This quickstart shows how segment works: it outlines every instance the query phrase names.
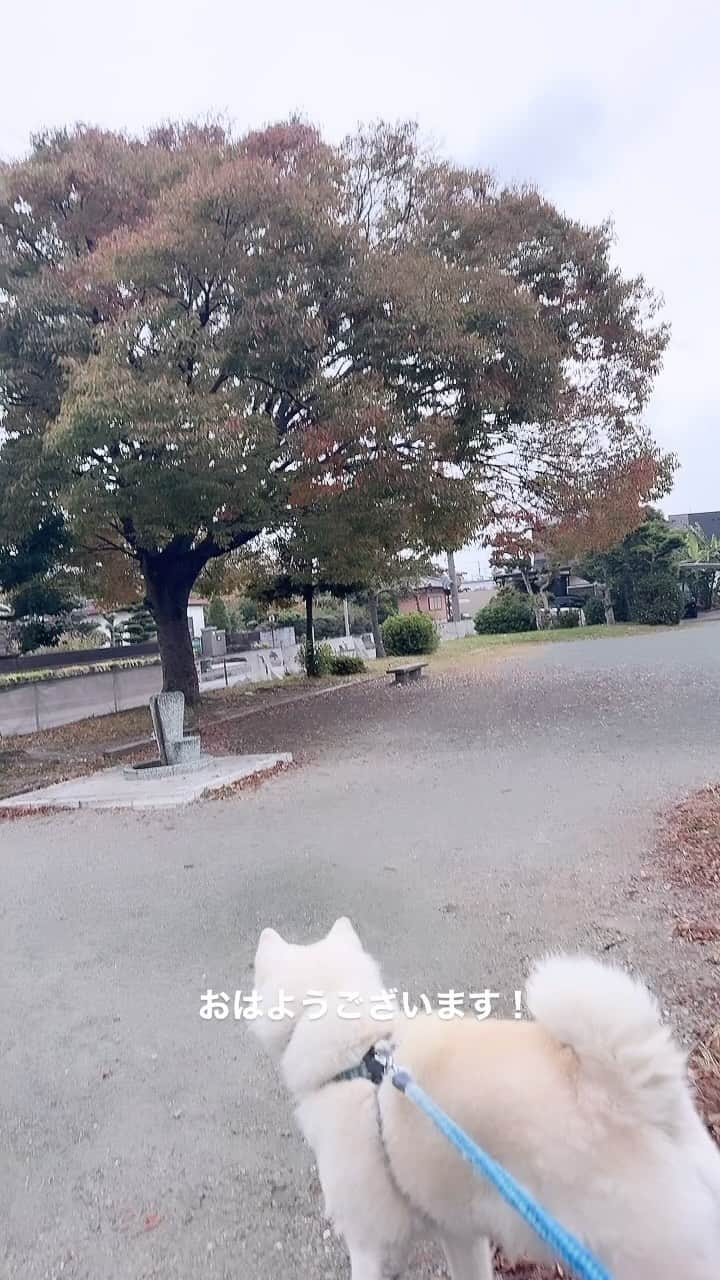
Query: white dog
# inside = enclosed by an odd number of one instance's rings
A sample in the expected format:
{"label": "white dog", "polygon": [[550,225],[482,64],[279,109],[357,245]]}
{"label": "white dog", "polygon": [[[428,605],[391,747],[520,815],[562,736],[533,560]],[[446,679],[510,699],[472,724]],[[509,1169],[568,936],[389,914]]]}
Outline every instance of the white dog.
{"label": "white dog", "polygon": [[[364,950],[350,922],[343,917],[323,940],[306,946],[287,943],[272,928],[263,930],[255,958],[255,984],[265,1012],[252,1026],[276,1061],[297,1106],[297,1120],[317,1159],[327,1214],[350,1250],[353,1280],[384,1280],[402,1275],[414,1235],[439,1236],[454,1280],[492,1280],[491,1241],[512,1256],[551,1260],[534,1234],[483,1178],[476,1175],[410,1100],[395,1089],[387,1076],[376,1084],[373,1046],[390,1039],[396,1064],[405,1068],[438,1104],[602,1261],[615,1280],[706,1280],[720,1276],[720,1157],[693,1105],[682,1054],[661,1022],[657,1005],[647,989],[619,969],[582,956],[555,955],[537,965],[527,987],[527,1003],[535,1021],[405,1018],[395,1010],[391,1022],[379,1023],[370,1010],[384,989],[378,965]],[[266,1013],[282,998],[295,1001],[294,1017],[270,1019]],[[340,1016],[339,996],[358,995],[357,1017]],[[328,1014],[320,1017],[312,1002],[319,992],[328,1000]]]}

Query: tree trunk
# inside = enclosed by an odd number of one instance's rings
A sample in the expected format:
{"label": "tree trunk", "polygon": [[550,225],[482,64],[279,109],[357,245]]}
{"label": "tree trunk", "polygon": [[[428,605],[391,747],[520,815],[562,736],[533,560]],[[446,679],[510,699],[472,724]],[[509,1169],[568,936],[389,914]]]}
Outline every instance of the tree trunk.
{"label": "tree trunk", "polygon": [[606,585],[603,590],[603,602],[605,610],[606,625],[615,625],[615,617],[611,594],[610,590]]}
{"label": "tree trunk", "polygon": [[306,663],[306,674],[310,677],[315,677],[319,675],[314,637],[313,607],[314,601],[314,587],[304,587],[303,593],[306,617]]}
{"label": "tree trunk", "polygon": [[457,576],[453,551],[447,551],[448,572],[451,586],[452,616],[451,621],[458,623],[461,618],[461,614]]}
{"label": "tree trunk", "polygon": [[163,691],[178,691],[184,693],[186,706],[192,707],[199,702],[199,684],[187,614],[190,591],[197,574],[186,564],[162,554],[144,558],[141,562],[146,585],[148,605],[156,622],[163,674]]}
{"label": "tree trunk", "polygon": [[[536,628],[538,630],[544,629],[544,625],[543,600],[533,592],[529,577],[525,570],[520,565],[520,573],[534,613]],[[548,598],[545,594],[545,602]]]}
{"label": "tree trunk", "polygon": [[376,658],[383,660],[386,656],[381,627],[379,621],[378,605],[379,601],[379,593],[371,591],[368,596],[368,603],[371,626],[376,652]]}

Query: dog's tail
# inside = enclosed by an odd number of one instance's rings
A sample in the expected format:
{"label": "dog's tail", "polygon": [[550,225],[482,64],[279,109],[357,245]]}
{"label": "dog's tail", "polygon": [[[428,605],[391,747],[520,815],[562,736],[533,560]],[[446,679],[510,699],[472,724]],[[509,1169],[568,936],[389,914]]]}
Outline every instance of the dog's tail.
{"label": "dog's tail", "polygon": [[588,956],[558,954],[547,957],[536,964],[527,985],[527,1006],[534,1017],[553,1036],[576,1051],[581,1071],[601,1086],[605,1085],[622,1104],[629,1118],[673,1130],[688,1105],[685,1057],[662,1022],[657,1002],[647,988],[618,967],[599,962]]}

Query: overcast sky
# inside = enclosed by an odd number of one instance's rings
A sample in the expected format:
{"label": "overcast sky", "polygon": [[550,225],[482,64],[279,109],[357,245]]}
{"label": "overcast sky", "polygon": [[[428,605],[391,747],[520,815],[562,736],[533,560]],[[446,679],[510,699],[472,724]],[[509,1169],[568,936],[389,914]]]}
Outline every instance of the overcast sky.
{"label": "overcast sky", "polygon": [[[641,272],[664,296],[673,339],[647,417],[661,444],[678,452],[682,464],[666,511],[720,509],[720,448],[717,431],[720,276],[718,142],[720,119],[720,5],[714,0],[504,0],[384,0],[342,5],[321,0],[211,0],[37,0],[31,5],[4,5],[0,26],[5,52],[0,83],[0,153],[6,159],[23,153],[34,130],[79,121],[139,131],[162,119],[222,113],[240,129],[301,112],[338,140],[361,120],[415,118],[430,141],[459,161],[493,168],[500,178],[532,181],[567,212],[589,222],[612,216],[617,233],[616,257],[626,271]],[[476,569],[477,556],[464,553],[461,568]]]}

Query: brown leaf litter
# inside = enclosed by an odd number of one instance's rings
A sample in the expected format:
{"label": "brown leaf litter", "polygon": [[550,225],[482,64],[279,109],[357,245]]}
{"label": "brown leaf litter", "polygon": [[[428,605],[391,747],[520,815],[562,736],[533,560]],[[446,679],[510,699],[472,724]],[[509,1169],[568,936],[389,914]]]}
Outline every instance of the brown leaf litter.
{"label": "brown leaf litter", "polygon": [[674,807],[661,829],[657,846],[657,852],[665,866],[671,883],[680,888],[715,890],[720,897],[720,785],[710,785],[696,792]]}

